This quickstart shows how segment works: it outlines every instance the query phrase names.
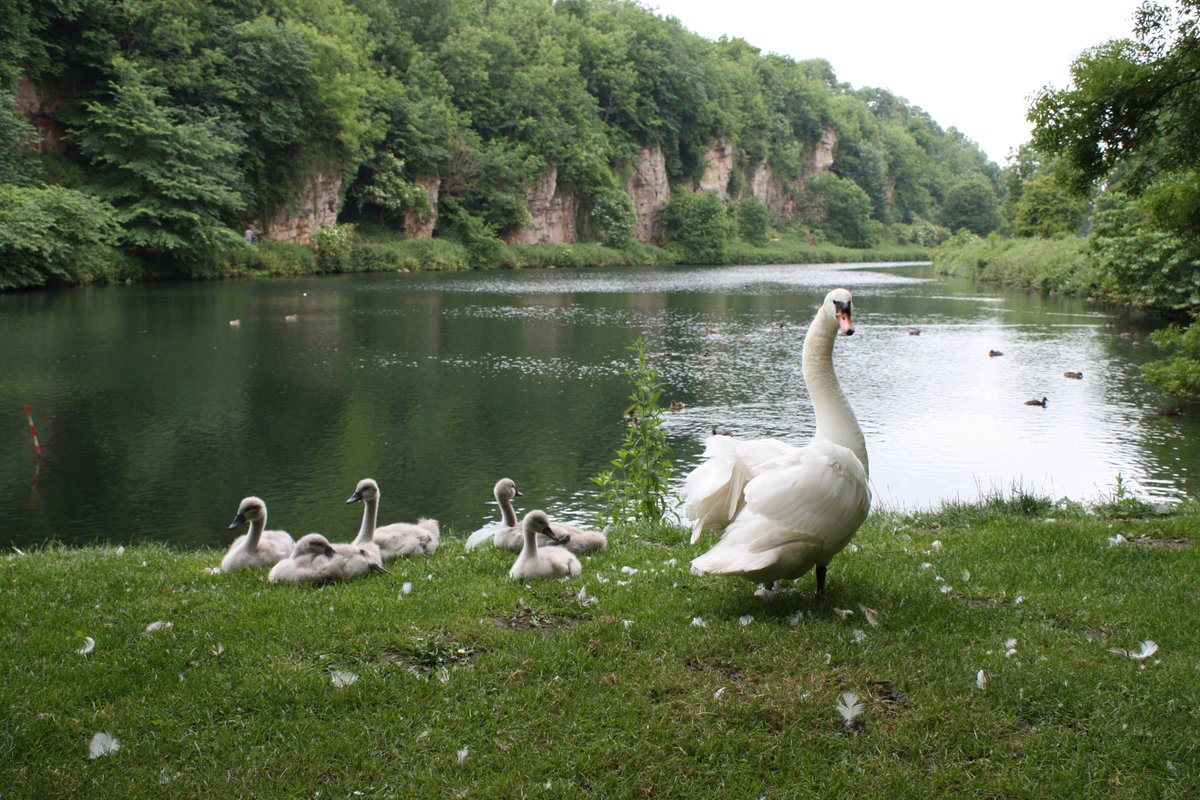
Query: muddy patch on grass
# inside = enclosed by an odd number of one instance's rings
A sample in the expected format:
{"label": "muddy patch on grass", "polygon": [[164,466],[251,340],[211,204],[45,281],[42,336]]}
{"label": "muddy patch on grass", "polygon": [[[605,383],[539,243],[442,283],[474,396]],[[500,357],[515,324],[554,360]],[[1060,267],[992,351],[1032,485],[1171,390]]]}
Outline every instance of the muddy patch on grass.
{"label": "muddy patch on grass", "polygon": [[418,640],[411,643],[391,648],[387,648],[380,652],[380,658],[386,662],[404,667],[414,674],[424,678],[447,676],[449,671],[465,665],[485,650],[471,642],[463,642],[451,637]]}
{"label": "muddy patch on grass", "polygon": [[541,611],[526,606],[522,606],[512,613],[504,616],[493,616],[491,619],[496,628],[527,631],[532,630],[546,633],[571,628],[586,617],[579,615]]}
{"label": "muddy patch on grass", "polygon": [[1176,550],[1186,549],[1192,545],[1190,539],[1177,538],[1173,539],[1155,538],[1143,535],[1134,538],[1130,538],[1126,540],[1127,545],[1146,547],[1155,549]]}

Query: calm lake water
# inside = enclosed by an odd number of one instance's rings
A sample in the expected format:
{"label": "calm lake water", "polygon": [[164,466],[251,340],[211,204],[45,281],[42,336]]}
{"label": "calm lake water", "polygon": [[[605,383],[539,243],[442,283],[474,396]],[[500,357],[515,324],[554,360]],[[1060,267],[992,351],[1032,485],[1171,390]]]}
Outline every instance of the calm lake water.
{"label": "calm lake water", "polygon": [[[1145,335],[1156,322],[1121,309],[932,278],[927,267],[808,266],[396,274],[230,283],[128,286],[0,295],[0,447],[0,544],[168,541],[183,546],[223,546],[240,497],[258,493],[269,505],[270,526],[349,539],[357,530],[362,506],[344,504],[360,477],[375,477],[381,485],[380,523],[436,516],[446,535],[461,537],[497,516],[490,489],[499,476],[513,477],[523,492],[519,509],[542,508],[564,519],[588,520],[597,506],[592,477],[605,466],[623,437],[631,341],[646,339],[667,385],[663,398],[686,404],[667,418],[679,479],[695,464],[713,425],[742,437],[772,436],[803,444],[815,429],[798,359],[805,329],[826,290],[843,285],[855,292],[856,336],[838,339],[834,364],[867,436],[876,506],[917,508],[1019,486],[1046,495],[1091,501],[1113,491],[1118,473],[1143,498],[1168,501],[1198,494],[1200,419],[1153,414],[1170,400],[1144,385],[1138,366],[1156,354]],[[32,410],[44,454],[35,458],[23,406]],[[1024,405],[1045,395],[1046,408]]]}

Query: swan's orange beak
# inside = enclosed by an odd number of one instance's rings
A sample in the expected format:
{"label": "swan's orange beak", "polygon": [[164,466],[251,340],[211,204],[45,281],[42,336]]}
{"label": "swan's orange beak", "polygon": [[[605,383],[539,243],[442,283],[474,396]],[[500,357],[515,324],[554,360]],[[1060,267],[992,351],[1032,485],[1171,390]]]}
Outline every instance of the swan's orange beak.
{"label": "swan's orange beak", "polygon": [[835,313],[841,333],[847,336],[851,335],[856,331],[852,319],[851,305],[838,302],[834,305],[836,309]]}

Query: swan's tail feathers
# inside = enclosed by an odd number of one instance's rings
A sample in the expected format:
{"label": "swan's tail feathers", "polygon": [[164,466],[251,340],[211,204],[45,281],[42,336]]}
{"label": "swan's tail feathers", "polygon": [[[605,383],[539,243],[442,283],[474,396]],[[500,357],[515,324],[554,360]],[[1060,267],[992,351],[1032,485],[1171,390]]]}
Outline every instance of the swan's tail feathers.
{"label": "swan's tail feathers", "polygon": [[499,526],[496,522],[473,532],[467,539],[465,545],[466,550],[473,550],[491,539]]}
{"label": "swan's tail feathers", "polygon": [[[736,516],[744,501],[743,491],[752,476],[748,467],[730,453],[721,453],[703,463],[688,475],[685,486],[686,499],[685,517],[693,522],[691,542],[695,543],[703,530],[722,531]],[[728,440],[728,436],[712,438]]]}

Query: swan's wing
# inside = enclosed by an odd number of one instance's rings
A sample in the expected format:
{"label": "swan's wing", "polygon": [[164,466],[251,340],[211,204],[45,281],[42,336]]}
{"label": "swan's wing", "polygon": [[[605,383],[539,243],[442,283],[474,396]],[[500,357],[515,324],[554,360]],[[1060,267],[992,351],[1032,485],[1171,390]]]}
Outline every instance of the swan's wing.
{"label": "swan's wing", "polygon": [[685,482],[685,517],[693,521],[691,542],[695,542],[704,529],[722,530],[735,518],[744,501],[743,489],[765,466],[796,448],[774,439],[740,440],[724,436],[712,436],[706,442],[705,461],[689,474]]}
{"label": "swan's wing", "polygon": [[494,522],[477,530],[471,534],[466,541],[465,546],[465,550],[472,550],[481,545],[492,538],[496,531],[504,526],[502,522]]}
{"label": "swan's wing", "polygon": [[[819,440],[777,461],[772,469],[765,469],[745,487],[746,510],[769,520],[781,530],[791,532],[793,536],[814,535],[835,552],[858,529],[871,504],[865,469],[851,450],[827,441]],[[773,546],[766,541],[749,546],[751,550]]]}

